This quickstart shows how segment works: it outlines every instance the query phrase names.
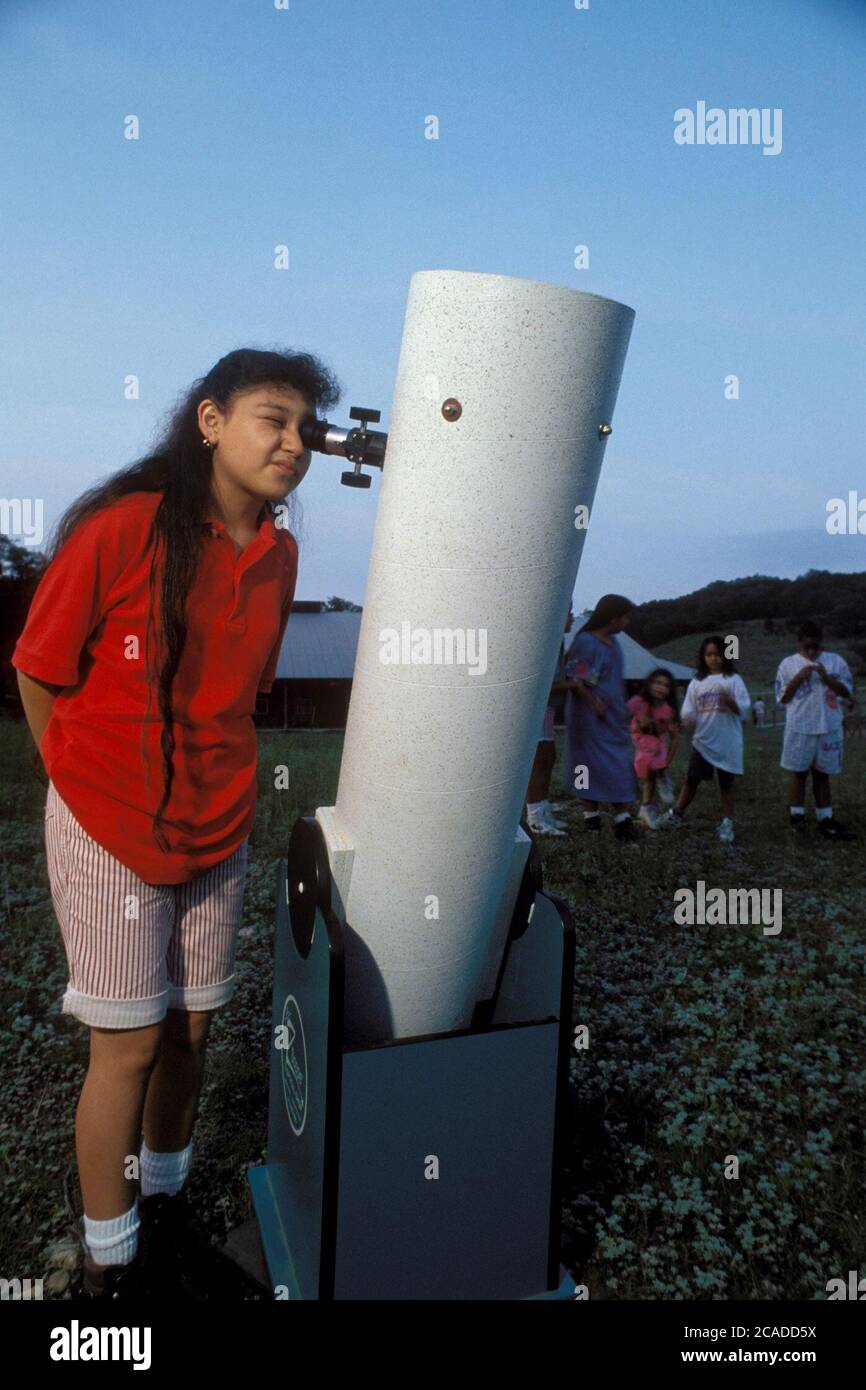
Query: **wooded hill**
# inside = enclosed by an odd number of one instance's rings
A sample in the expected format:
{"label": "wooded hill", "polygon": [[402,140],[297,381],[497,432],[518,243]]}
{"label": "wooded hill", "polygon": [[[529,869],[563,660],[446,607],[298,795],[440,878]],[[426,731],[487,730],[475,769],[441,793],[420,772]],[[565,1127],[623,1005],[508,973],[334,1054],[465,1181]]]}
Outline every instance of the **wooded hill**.
{"label": "wooded hill", "polygon": [[737,622],[762,620],[765,632],[793,632],[806,617],[822,625],[826,639],[842,639],[849,648],[866,658],[866,572],[846,573],[811,570],[794,580],[757,575],[730,581],[718,581],[674,599],[656,600],[640,605],[633,615],[630,632],[646,646],[655,649],[670,640],[691,634],[702,635],[733,630]]}

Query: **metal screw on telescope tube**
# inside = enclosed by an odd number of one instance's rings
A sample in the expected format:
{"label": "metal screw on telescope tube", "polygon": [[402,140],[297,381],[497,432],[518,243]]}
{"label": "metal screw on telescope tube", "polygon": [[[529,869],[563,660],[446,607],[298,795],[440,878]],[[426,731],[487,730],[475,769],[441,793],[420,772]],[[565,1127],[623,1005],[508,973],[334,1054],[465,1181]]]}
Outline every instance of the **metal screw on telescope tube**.
{"label": "metal screw on telescope tube", "polygon": [[462,404],[455,398],[448,398],[442,403],[441,412],[444,418],[450,422],[457,420],[462,415]]}
{"label": "metal screw on telescope tube", "polygon": [[607,423],[601,423],[598,428],[598,435],[599,439],[604,439],[612,433],[612,427]]}

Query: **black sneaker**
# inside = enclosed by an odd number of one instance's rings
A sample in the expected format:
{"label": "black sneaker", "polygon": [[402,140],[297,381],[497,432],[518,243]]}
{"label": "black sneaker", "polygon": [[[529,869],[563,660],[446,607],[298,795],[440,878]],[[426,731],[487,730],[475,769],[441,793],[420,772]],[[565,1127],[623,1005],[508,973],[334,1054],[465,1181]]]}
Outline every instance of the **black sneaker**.
{"label": "black sneaker", "polygon": [[121,1299],[148,1299],[151,1293],[139,1231],[136,1253],[132,1261],[124,1265],[107,1266],[99,1270],[91,1270],[86,1263],[87,1249],[83,1216],[76,1215],[72,1197],[72,1187],[76,1166],[71,1163],[63,1174],[63,1197],[68,1219],[67,1231],[80,1247],[82,1262],[71,1280],[68,1291],[70,1299],[110,1301]]}
{"label": "black sneaker", "polygon": [[149,1299],[152,1295],[142,1247],[139,1242],[135,1257],[128,1264],[109,1266],[99,1270],[92,1270],[84,1262],[70,1286],[70,1297],[75,1300],[93,1300],[104,1301]]}
{"label": "black sneaker", "polygon": [[627,819],[614,823],[614,834],[618,840],[629,843],[634,843],[638,842],[639,838],[633,819],[629,816]]}
{"label": "black sneaker", "polygon": [[801,832],[805,829],[806,818],[804,814],[798,814],[796,815],[789,815],[789,827],[792,831]]}
{"label": "black sneaker", "polygon": [[835,841],[853,841],[857,839],[857,835],[832,816],[819,821],[817,828],[819,834],[828,839]]}
{"label": "black sneaker", "polygon": [[585,832],[599,832],[601,828],[601,815],[596,815],[589,818],[584,818],[584,828]]}

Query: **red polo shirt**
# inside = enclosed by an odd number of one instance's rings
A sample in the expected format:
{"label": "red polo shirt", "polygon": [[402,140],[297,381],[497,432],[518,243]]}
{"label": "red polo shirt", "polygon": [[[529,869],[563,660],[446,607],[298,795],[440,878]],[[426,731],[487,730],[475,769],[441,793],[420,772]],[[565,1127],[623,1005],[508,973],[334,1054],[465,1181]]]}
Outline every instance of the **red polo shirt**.
{"label": "red polo shirt", "polygon": [[256,693],[270,691],[296,585],[298,553],[296,539],[267,512],[255,537],[241,553],[221,522],[208,516],[199,568],[187,601],[187,639],[173,686],[175,729],[174,780],[161,825],[171,849],[164,852],[152,834],[151,818],[162,797],[161,721],[155,689],[147,710],[145,648],[150,558],[146,537],[162,494],[137,491],[111,504],[81,523],[42,575],[11,663],[32,677],[60,686],[39,750],[59,794],[88,834],[147,883],[178,884],[200,875],[233,853],[251,830],[256,802],[257,739],[253,721]]}

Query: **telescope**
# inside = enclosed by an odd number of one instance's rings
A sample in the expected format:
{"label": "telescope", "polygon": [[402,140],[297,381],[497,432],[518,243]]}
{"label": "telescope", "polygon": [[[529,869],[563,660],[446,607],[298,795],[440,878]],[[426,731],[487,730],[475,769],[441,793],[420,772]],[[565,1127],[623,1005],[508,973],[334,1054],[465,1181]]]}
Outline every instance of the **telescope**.
{"label": "telescope", "polygon": [[562,286],[486,273],[428,269],[411,278],[388,435],[371,429],[380,412],[353,406],[348,431],[318,419],[301,427],[306,447],[352,460],[344,485],[370,487],[363,466],[383,468],[336,798],[294,824],[277,876],[267,1160],[247,1170],[260,1239],[260,1279],[276,1299],[572,1299],[577,1285],[560,1263],[560,1175],[566,1145],[576,926],[568,903],[544,887],[540,855],[523,817],[525,795],[586,532],[575,519],[591,512],[635,312],[619,302]]}
{"label": "telescope", "polygon": [[369,488],[371,483],[370,475],[361,472],[362,464],[383,469],[387,438],[387,433],[367,429],[369,422],[378,423],[381,417],[379,410],[361,407],[352,407],[349,412],[350,418],[361,422],[360,427],[345,429],[336,426],[325,420],[304,421],[300,429],[302,441],[310,451],[346,457],[355,464],[354,470],[342,472],[341,483],[350,487]]}

